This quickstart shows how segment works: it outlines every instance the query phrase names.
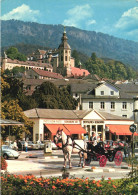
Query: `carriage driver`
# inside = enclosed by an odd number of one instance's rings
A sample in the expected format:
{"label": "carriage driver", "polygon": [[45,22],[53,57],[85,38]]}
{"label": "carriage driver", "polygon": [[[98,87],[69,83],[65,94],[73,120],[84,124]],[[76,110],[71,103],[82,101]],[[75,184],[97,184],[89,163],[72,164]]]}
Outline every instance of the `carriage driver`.
{"label": "carriage driver", "polygon": [[90,141],[92,141],[94,147],[95,146],[97,145],[97,141],[96,134],[95,132],[92,132],[92,136],[90,137]]}

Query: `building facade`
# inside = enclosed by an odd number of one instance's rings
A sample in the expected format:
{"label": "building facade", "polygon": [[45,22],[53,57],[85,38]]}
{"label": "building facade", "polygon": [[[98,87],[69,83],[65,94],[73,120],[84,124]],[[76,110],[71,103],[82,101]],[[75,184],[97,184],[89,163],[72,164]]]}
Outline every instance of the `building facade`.
{"label": "building facade", "polygon": [[64,132],[68,135],[72,136],[72,138],[77,139],[84,139],[84,136],[87,132],[89,139],[92,134],[92,132],[95,132],[97,136],[97,139],[99,136],[101,140],[111,139],[115,140],[118,139],[125,140],[128,135],[130,137],[132,133],[129,131],[129,127],[134,121],[132,120],[117,116],[107,113],[100,113],[94,110],[71,110],[49,109],[44,109],[36,108],[30,110],[24,111],[24,114],[34,123],[33,130],[33,141],[35,142],[39,140],[42,141],[49,139],[53,140],[58,128],[63,129]]}
{"label": "building facade", "polygon": [[27,70],[32,69],[32,68],[37,69],[46,70],[50,72],[53,72],[53,68],[51,64],[47,63],[43,63],[32,61],[20,61],[15,59],[13,60],[9,58],[8,59],[6,54],[2,60],[2,69],[4,70],[8,69],[11,70],[15,67],[23,67]]}
{"label": "building facade", "polygon": [[126,83],[124,87],[125,88],[118,86],[120,85],[115,85],[111,83],[107,82],[94,83],[82,84],[72,84],[71,87],[72,94],[75,99],[79,99],[80,103],[81,109],[85,110],[90,109],[94,109],[98,111],[99,112],[105,112],[119,116],[131,119],[134,119],[134,112],[133,114],[134,106],[134,101],[133,99],[134,95],[138,94],[138,85],[132,84],[131,85],[131,91],[133,88],[133,92],[132,94],[127,92],[126,88],[127,88]]}

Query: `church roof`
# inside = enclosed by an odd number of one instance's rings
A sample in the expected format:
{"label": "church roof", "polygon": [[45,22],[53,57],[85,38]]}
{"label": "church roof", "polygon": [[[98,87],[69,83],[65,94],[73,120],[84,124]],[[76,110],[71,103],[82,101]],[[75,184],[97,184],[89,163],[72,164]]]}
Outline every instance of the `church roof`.
{"label": "church roof", "polygon": [[70,45],[65,41],[66,42],[62,42],[59,46],[58,49],[61,48],[67,49],[71,49]]}

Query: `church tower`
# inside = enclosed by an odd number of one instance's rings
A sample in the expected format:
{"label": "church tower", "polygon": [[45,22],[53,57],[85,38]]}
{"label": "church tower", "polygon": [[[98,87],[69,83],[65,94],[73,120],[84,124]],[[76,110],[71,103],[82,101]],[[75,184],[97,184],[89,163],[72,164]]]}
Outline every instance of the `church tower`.
{"label": "church tower", "polygon": [[59,54],[59,66],[62,67],[66,67],[67,72],[67,76],[70,76],[71,74],[71,48],[67,41],[68,39],[66,35],[66,31],[64,26],[64,30],[63,35],[61,39],[61,43],[58,48]]}

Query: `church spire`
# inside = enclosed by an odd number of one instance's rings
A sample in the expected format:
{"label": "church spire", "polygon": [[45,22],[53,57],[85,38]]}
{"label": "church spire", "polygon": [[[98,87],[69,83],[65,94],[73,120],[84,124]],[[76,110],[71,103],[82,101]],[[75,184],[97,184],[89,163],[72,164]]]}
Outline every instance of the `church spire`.
{"label": "church spire", "polygon": [[66,33],[66,26],[64,26],[64,33]]}
{"label": "church spire", "polygon": [[64,25],[64,30],[63,35],[61,39],[63,42],[68,40],[67,36],[66,35],[66,27]]}

